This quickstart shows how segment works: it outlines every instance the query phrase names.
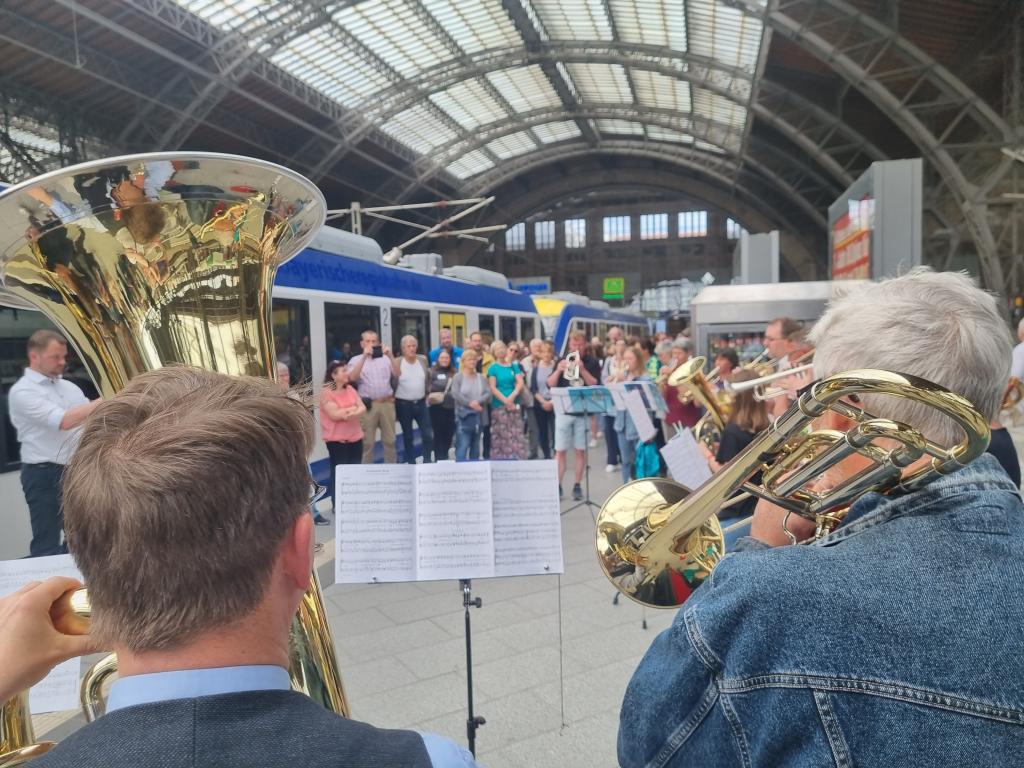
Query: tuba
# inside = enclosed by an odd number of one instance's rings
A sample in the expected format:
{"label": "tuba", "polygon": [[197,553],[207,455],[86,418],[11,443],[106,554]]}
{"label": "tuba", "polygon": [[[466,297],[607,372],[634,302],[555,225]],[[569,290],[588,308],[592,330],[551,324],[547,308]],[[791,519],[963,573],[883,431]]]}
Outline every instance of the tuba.
{"label": "tuba", "polygon": [[[0,280],[4,285],[0,301],[38,309],[59,327],[73,345],[103,397],[115,395],[136,374],[177,362],[229,374],[275,377],[275,359],[271,319],[271,291],[277,269],[311,240],[325,222],[326,204],[317,187],[298,174],[269,162],[221,154],[176,152],[117,157],[64,168],[16,185],[0,195]],[[292,686],[343,717],[349,713],[315,570],[312,585],[303,597],[291,629],[289,670]],[[14,764],[49,748],[35,744],[24,696],[4,703],[0,719],[0,766]],[[82,692],[90,720],[103,711],[99,688],[113,673],[117,663],[109,658],[88,674]],[[79,590],[71,614],[88,615],[87,598]]]}
{"label": "tuba", "polygon": [[[740,490],[769,501],[817,524],[811,542],[829,534],[842,522],[850,505],[865,492],[915,491],[939,474],[948,474],[971,462],[987,449],[990,435],[988,421],[964,398],[916,376],[866,369],[837,374],[810,385],[790,408],[715,475],[693,492],[674,482],[657,478],[632,481],[610,494],[597,517],[596,541],[600,565],[614,585],[631,599],[651,607],[676,608],[702,583],[725,553],[724,535],[716,514]],[[965,437],[950,448],[931,442],[913,427],[888,419],[875,417],[848,402],[850,398],[876,395],[906,398],[941,411],[961,428]],[[868,459],[870,466],[831,489],[819,490],[814,483],[828,468],[856,453]],[[829,409],[855,422],[848,431],[806,429]],[[926,456],[932,460],[905,475],[903,470]],[[761,486],[749,481],[762,471]]]}

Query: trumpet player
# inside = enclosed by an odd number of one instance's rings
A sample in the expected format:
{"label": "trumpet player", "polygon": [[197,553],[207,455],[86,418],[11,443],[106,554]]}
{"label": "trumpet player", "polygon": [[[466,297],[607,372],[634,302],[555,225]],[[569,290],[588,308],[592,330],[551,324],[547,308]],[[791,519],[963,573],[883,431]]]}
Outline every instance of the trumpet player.
{"label": "trumpet player", "polygon": [[[782,510],[759,502],[750,539],[741,539],[739,551],[724,558],[677,614],[673,626],[655,639],[625,692],[617,749],[622,766],[852,766],[906,766],[1019,765],[1024,735],[1024,660],[1016,630],[1024,613],[1024,503],[996,459],[984,453],[971,464],[912,491],[863,495],[852,503],[842,526],[808,546],[789,546]],[[988,419],[996,414],[1008,374],[1009,349],[995,297],[975,287],[967,275],[918,268],[900,277],[860,287],[833,301],[810,335],[816,345],[815,368],[819,377],[853,369],[877,368],[921,376],[966,398]],[[950,446],[964,437],[946,414],[910,399],[876,395],[857,402],[873,415],[912,425],[931,440]],[[833,466],[823,485],[852,476],[868,462],[857,454]],[[808,526],[792,517],[785,525],[797,540],[808,537]],[[819,426],[842,430],[844,417],[829,410]],[[915,471],[931,459],[927,455],[902,471]]]}
{"label": "trumpet player", "polygon": [[676,368],[689,360],[691,355],[690,341],[683,339],[676,339],[671,345],[671,357],[669,365],[662,369],[660,380],[662,395],[667,404],[666,424],[672,427],[689,429],[696,425],[701,417],[701,410],[693,401],[692,397],[680,397],[680,388],[667,383],[669,377]]}
{"label": "trumpet player", "polygon": [[[409,731],[383,730],[336,715],[289,687],[289,631],[295,611],[311,579],[314,534],[310,505],[325,490],[311,485],[307,457],[315,437],[312,414],[271,381],[183,367],[167,367],[138,375],[119,394],[105,401],[88,421],[65,478],[65,512],[69,546],[90,590],[93,643],[113,648],[118,654],[119,678],[112,686],[105,714],[79,730],[34,762],[34,768],[168,765],[227,768],[283,765],[324,766],[350,765],[467,768],[475,764],[467,753],[443,737]],[[3,620],[0,633],[11,631]]]}

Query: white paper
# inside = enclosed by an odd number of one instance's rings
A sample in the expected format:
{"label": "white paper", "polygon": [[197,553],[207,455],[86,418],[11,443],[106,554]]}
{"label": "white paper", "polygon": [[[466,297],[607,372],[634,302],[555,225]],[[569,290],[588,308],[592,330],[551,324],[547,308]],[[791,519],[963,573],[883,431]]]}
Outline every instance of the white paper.
{"label": "white paper", "polygon": [[567,409],[569,402],[568,389],[555,387],[549,390],[553,406],[554,413],[565,415],[567,413]]}
{"label": "white paper", "polygon": [[[30,690],[29,704],[32,715],[74,709],[79,706],[79,680],[81,668],[81,659],[74,658],[57,665],[44,679]],[[30,558],[0,562],[0,596],[5,596],[31,581],[42,581],[52,576],[63,576],[82,580],[81,575],[69,554],[48,557]],[[0,662],[11,663],[9,658]]]}
{"label": "white paper", "polygon": [[482,578],[494,575],[494,531],[492,517],[491,467],[490,462],[465,462],[452,465],[423,464],[416,467],[416,577],[421,580]]}
{"label": "white paper", "polygon": [[656,430],[644,403],[642,395],[638,390],[631,389],[624,392],[623,397],[628,414],[632,419],[639,436],[640,442],[647,442],[655,437]]}
{"label": "white paper", "polygon": [[552,460],[537,461],[505,461],[491,463],[495,557],[494,576],[510,576],[564,572],[557,469],[556,462]]}
{"label": "white paper", "polygon": [[415,465],[338,465],[336,472],[337,490],[336,494],[335,583],[359,583],[415,580]]}
{"label": "white paper", "polygon": [[691,490],[695,489],[708,480],[712,475],[706,459],[690,430],[685,430],[667,442],[661,451],[673,479]]}

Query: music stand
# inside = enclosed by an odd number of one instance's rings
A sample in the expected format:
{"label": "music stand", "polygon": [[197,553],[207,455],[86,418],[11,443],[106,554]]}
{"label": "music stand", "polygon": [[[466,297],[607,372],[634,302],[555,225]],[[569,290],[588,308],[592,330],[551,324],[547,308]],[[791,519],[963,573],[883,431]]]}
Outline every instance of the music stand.
{"label": "music stand", "polygon": [[[614,409],[614,402],[608,388],[603,386],[568,387],[564,392],[565,403],[564,414],[577,418],[581,418],[588,422],[592,415],[605,415]],[[602,506],[592,501],[590,494],[589,439],[584,442],[584,498],[561,512],[562,516],[580,507],[587,507],[591,512],[592,517],[596,522],[596,516],[594,510],[599,510]]]}

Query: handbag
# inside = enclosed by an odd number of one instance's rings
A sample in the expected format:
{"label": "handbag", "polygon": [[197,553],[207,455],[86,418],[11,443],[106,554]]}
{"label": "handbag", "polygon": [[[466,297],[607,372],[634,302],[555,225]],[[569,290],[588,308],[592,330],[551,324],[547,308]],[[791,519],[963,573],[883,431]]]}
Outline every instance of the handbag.
{"label": "handbag", "polygon": [[448,394],[454,377],[448,377],[446,385],[443,391],[439,392],[430,392],[427,396],[427,404],[430,406],[434,406],[441,405],[444,401]]}
{"label": "handbag", "polygon": [[[532,408],[534,405],[534,395],[529,386],[524,386],[519,395],[520,404],[525,408]],[[517,370],[522,374],[522,369],[516,362],[514,365]]]}
{"label": "handbag", "polygon": [[459,416],[459,429],[466,432],[477,432],[480,427],[480,414],[475,411],[470,411]]}

